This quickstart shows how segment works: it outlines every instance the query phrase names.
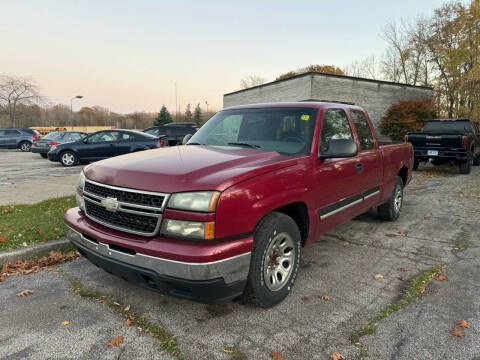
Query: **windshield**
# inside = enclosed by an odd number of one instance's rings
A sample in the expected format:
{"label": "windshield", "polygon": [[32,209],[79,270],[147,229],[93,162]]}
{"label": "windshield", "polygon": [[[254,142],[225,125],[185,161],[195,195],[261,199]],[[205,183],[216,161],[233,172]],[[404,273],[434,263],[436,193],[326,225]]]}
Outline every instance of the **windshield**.
{"label": "windshield", "polygon": [[472,132],[472,128],[469,121],[430,121],[425,124],[423,131],[426,132],[457,132],[461,133],[468,132]]}
{"label": "windshield", "polygon": [[44,136],[44,139],[48,139],[52,140],[55,139],[59,139],[63,137],[64,133],[65,132],[51,132]]}
{"label": "windshield", "polygon": [[186,145],[206,145],[236,148],[241,147],[249,147],[276,151],[282,154],[295,155],[304,155],[309,153],[310,151],[317,113],[317,109],[309,108],[260,108],[258,109],[242,109],[221,111],[214,116],[192,136]]}

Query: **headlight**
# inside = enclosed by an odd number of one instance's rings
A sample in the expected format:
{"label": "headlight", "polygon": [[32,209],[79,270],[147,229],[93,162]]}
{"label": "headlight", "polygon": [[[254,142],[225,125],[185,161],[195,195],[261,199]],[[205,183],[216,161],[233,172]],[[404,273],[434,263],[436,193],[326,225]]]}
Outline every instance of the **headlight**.
{"label": "headlight", "polygon": [[196,211],[207,212],[211,212],[215,211],[220,193],[216,191],[202,191],[200,192],[195,192],[177,193],[172,195],[168,203],[168,207],[174,209]]}
{"label": "headlight", "polygon": [[83,172],[84,171],[82,171],[79,176],[77,184],[78,187],[83,190],[85,184],[85,180],[86,178]]}
{"label": "headlight", "polygon": [[204,239],[209,240],[214,238],[215,228],[215,222],[209,222],[206,223],[202,222],[197,222],[187,221],[168,219],[164,219],[162,229],[162,233],[166,235],[171,235],[181,237],[196,239]]}

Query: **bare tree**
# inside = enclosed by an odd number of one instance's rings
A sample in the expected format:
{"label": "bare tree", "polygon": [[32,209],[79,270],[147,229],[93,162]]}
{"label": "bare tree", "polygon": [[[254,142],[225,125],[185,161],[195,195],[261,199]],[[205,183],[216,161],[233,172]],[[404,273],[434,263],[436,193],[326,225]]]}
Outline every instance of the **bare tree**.
{"label": "bare tree", "polygon": [[264,84],[266,81],[265,79],[259,76],[255,75],[251,75],[241,79],[240,83],[240,87],[243,89],[245,89],[256,86]]}
{"label": "bare tree", "polygon": [[17,108],[19,104],[29,105],[41,99],[41,96],[38,90],[38,88],[34,80],[22,77],[3,75],[0,78],[0,104],[3,104],[7,109],[12,124],[15,128],[16,122],[16,118]]}
{"label": "bare tree", "polygon": [[350,64],[346,66],[343,70],[345,74],[349,76],[366,78],[375,79],[377,78],[377,70],[378,64],[375,55],[372,55],[367,57],[362,60],[356,60]]}

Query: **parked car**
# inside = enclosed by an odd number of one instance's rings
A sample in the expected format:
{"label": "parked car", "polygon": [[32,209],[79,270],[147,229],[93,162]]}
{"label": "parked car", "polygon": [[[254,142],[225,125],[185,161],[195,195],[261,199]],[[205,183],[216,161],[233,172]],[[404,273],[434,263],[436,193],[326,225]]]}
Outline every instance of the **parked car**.
{"label": "parked car", "polygon": [[54,146],[65,143],[70,142],[74,142],[83,139],[88,134],[83,132],[67,131],[55,131],[49,133],[43,137],[34,141],[32,145],[31,152],[34,153],[39,153],[43,158],[47,158],[47,154],[52,146]]}
{"label": "parked car", "polygon": [[182,144],[182,141],[185,136],[190,134],[191,135],[195,134],[198,129],[195,123],[172,123],[160,126],[156,126],[149,128],[145,129],[144,132],[159,137],[166,137],[169,146],[173,146]]}
{"label": "parked car", "polygon": [[7,128],[3,129],[0,129],[0,148],[19,149],[24,152],[29,152],[31,148],[33,141],[40,137],[40,133],[36,130],[25,128]]}
{"label": "parked car", "polygon": [[480,130],[478,124],[468,119],[435,119],[427,122],[421,132],[408,133],[405,139],[413,145],[415,159],[414,166],[414,170],[417,170],[420,162],[428,162],[430,159],[432,164],[439,165],[450,162],[458,164],[460,173],[465,174],[470,174],[472,165],[480,166]]}
{"label": "parked car", "polygon": [[89,134],[81,140],[57,145],[53,145],[47,155],[49,160],[60,162],[65,166],[72,166],[81,163],[100,160],[128,153],[151,149],[158,148],[163,146],[163,142],[155,136],[136,131],[124,130],[105,130]]}
{"label": "parked car", "polygon": [[153,290],[207,303],[224,302],[242,295],[244,299],[262,307],[270,307],[282,301],[291,290],[298,273],[300,257],[303,247],[317,241],[320,235],[336,225],[376,207],[381,220],[394,221],[400,216],[403,202],[403,190],[411,178],[413,163],[413,149],[410,143],[379,143],[367,113],[361,107],[337,103],[297,102],[288,103],[247,105],[225,109],[212,117],[185,145],[154,152],[127,155],[87,166],[80,176],[76,193],[78,207],[67,211],[65,217],[69,239],[91,262],[124,279]]}

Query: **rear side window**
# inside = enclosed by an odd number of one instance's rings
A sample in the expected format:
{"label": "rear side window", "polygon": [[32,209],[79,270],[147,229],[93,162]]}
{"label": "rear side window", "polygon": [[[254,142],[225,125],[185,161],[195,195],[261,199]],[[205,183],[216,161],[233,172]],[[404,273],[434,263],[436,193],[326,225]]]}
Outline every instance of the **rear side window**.
{"label": "rear side window", "polygon": [[76,141],[82,139],[82,137],[80,133],[70,133],[70,138],[71,140]]}
{"label": "rear side window", "polygon": [[6,130],[5,133],[5,135],[12,136],[16,136],[22,134],[19,131],[15,130]]}
{"label": "rear side window", "polygon": [[322,152],[327,151],[330,140],[335,139],[351,139],[353,138],[351,129],[348,120],[347,116],[344,110],[340,109],[332,109],[326,111],[324,115],[322,126],[321,136],[320,141],[319,151]]}
{"label": "rear side window", "polygon": [[369,150],[374,149],[375,143],[374,145],[374,140],[372,132],[367,119],[365,115],[362,111],[356,110],[351,110],[350,112],[359,140],[360,146],[362,150]]}

